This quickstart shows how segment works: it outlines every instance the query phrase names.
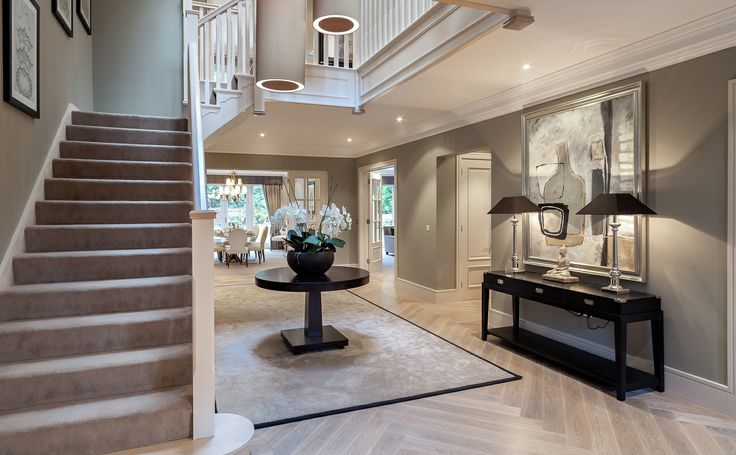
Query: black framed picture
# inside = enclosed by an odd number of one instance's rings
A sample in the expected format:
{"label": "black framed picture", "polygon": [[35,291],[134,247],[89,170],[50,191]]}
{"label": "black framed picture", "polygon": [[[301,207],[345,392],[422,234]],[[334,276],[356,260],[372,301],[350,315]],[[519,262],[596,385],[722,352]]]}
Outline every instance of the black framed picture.
{"label": "black framed picture", "polygon": [[73,13],[73,6],[74,0],[53,0],[52,5],[52,11],[61,26],[65,31],[69,37],[73,37],[73,24],[74,20]]}
{"label": "black framed picture", "polygon": [[40,89],[39,85],[40,77],[40,12],[39,7],[35,0],[3,0],[3,40],[4,100],[34,118],[40,118]]}
{"label": "black framed picture", "polygon": [[92,28],[91,21],[92,23],[91,14],[91,0],[77,0],[77,14],[80,20],[88,35],[92,35]]}

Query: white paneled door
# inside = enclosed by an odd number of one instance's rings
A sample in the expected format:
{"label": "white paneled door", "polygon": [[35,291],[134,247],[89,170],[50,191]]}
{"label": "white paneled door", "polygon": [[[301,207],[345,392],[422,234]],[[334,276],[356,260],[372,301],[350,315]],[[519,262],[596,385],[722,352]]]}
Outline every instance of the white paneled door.
{"label": "white paneled door", "polygon": [[458,288],[463,299],[479,299],[483,277],[483,273],[490,270],[491,258],[491,223],[490,217],[487,213],[491,206],[491,153],[474,152],[458,156],[457,167],[457,178],[458,248],[457,252],[458,264]]}
{"label": "white paneled door", "polygon": [[371,264],[381,262],[383,253],[383,239],[382,216],[382,184],[381,175],[376,173],[370,172],[370,258]]}

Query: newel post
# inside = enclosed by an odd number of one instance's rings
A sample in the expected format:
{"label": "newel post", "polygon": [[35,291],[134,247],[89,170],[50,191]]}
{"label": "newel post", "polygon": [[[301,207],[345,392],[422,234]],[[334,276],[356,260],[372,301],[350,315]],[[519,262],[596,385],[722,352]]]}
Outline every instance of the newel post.
{"label": "newel post", "polygon": [[193,332],[193,439],[208,438],[214,436],[215,426],[215,330],[213,280],[214,276],[212,240],[216,211],[197,210],[190,212],[192,227],[192,242],[193,312],[192,316]]}

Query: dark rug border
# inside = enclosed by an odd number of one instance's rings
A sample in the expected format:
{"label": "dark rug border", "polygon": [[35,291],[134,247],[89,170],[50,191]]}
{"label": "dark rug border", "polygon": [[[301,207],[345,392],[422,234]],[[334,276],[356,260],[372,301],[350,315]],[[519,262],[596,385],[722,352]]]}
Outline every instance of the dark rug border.
{"label": "dark rug border", "polygon": [[523,377],[500,366],[413,322],[387,309],[352,291],[347,290],[348,293],[416,327],[497,368],[512,376],[511,377],[497,380],[474,384],[415,395],[370,403],[315,413],[257,424],[254,425],[255,429],[260,429],[308,420],[377,407],[411,401],[473,389],[515,381],[522,379]]}

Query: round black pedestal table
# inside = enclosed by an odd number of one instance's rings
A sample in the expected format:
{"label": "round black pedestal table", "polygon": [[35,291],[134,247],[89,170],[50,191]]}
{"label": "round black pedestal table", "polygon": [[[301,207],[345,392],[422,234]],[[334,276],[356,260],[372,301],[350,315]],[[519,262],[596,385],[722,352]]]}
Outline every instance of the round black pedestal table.
{"label": "round black pedestal table", "polygon": [[317,277],[299,277],[288,267],[275,268],[258,272],[255,276],[255,282],[258,287],[275,291],[296,292],[305,292],[305,319],[304,328],[281,330],[281,337],[294,354],[327,349],[343,348],[348,345],[349,340],[331,325],[322,326],[322,311],[321,292],[329,291],[344,290],[362,286],[369,282],[369,272],[360,268],[339,266],[334,266],[325,275]]}

